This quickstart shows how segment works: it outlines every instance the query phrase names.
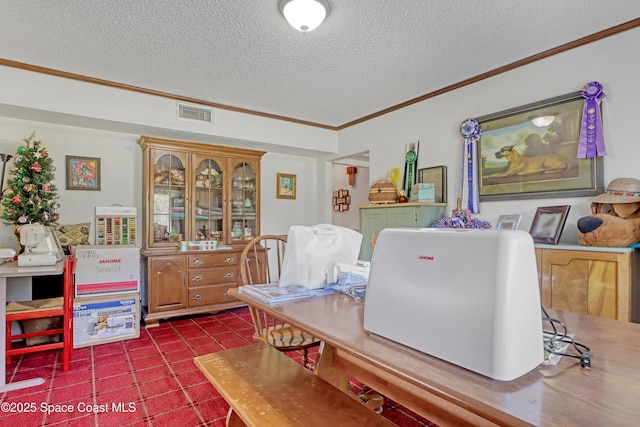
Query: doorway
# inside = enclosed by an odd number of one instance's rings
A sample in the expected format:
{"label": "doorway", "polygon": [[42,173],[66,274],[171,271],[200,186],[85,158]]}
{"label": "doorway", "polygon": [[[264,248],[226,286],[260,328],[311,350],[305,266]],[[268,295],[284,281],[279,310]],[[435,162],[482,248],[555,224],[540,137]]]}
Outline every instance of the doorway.
{"label": "doorway", "polygon": [[[347,200],[338,200],[339,202],[348,201],[348,205],[345,208],[345,203],[334,204],[336,200],[332,200],[332,209],[331,224],[353,229],[359,231],[360,226],[359,221],[359,213],[358,206],[368,204],[368,197],[370,185],[369,178],[369,151],[365,152],[357,153],[338,159],[332,160],[332,171],[331,188],[333,193],[333,197],[340,196],[339,199],[347,198]],[[348,197],[342,193],[337,193],[341,191],[348,192]],[[354,172],[350,174],[347,172]]]}

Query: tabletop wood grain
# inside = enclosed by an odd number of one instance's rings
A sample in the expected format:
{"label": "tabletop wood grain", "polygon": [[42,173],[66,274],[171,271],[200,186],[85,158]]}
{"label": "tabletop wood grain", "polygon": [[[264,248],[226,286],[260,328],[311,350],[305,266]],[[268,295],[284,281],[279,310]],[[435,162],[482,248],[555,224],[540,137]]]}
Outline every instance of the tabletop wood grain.
{"label": "tabletop wood grain", "polygon": [[640,324],[630,323],[553,310],[548,310],[550,316],[564,322],[577,341],[587,345],[592,349],[591,369],[581,368],[578,360],[564,357],[556,366],[540,366],[515,380],[504,382],[486,377],[365,331],[363,327],[364,302],[355,301],[345,295],[330,295],[274,305],[268,305],[236,291],[232,295],[252,305],[258,305],[264,310],[306,330],[340,351],[353,356],[379,371],[387,374],[418,397],[418,403],[407,402],[412,410],[430,395],[438,396],[464,411],[470,412],[499,425],[517,425],[564,426],[568,425],[595,426],[636,426],[640,417]]}

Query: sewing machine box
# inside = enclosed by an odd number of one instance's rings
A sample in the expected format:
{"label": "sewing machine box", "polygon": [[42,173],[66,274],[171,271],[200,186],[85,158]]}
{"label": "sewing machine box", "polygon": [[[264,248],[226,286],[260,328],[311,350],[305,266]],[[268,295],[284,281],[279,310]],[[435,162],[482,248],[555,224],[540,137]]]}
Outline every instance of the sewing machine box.
{"label": "sewing machine box", "polygon": [[134,245],[80,245],[74,247],[73,254],[77,259],[75,277],[75,297],[105,295],[128,293],[136,293],[140,291],[140,252],[138,247]]}
{"label": "sewing machine box", "polygon": [[140,313],[139,294],[132,294],[85,298],[75,298],[74,303],[73,338],[74,348],[79,348],[129,339],[138,338],[140,334]]}
{"label": "sewing machine box", "polygon": [[435,203],[435,187],[433,183],[419,183],[411,186],[410,202],[420,202]]}

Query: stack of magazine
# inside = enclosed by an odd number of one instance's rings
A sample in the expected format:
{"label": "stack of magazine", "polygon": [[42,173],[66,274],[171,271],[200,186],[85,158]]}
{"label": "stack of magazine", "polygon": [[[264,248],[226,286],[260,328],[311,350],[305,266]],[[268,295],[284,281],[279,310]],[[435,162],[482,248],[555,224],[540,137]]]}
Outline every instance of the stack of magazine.
{"label": "stack of magazine", "polygon": [[292,285],[280,287],[278,284],[262,284],[258,285],[245,285],[238,288],[239,293],[244,293],[261,301],[269,304],[307,298],[327,294],[336,293],[337,291],[328,288],[314,289],[310,289],[300,285]]}

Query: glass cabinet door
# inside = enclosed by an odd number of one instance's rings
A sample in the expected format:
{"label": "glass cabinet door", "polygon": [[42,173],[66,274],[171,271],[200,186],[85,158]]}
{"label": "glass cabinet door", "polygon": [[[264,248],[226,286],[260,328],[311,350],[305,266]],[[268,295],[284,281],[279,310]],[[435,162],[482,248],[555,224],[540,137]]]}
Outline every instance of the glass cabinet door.
{"label": "glass cabinet door", "polygon": [[[159,253],[181,249],[180,241],[217,240],[236,249],[244,246],[247,240],[260,233],[260,162],[265,152],[233,147],[226,147],[182,141],[175,141],[149,137],[141,137],[138,142],[143,149],[144,191],[143,205],[144,217],[144,249]],[[194,244],[193,248],[201,246]]]}
{"label": "glass cabinet door", "polygon": [[224,171],[219,162],[213,159],[195,156],[195,186],[192,201],[192,211],[194,228],[191,240],[220,240],[224,238],[224,192],[223,179]]}
{"label": "glass cabinet door", "polygon": [[182,240],[185,229],[185,160],[174,154],[164,153],[158,153],[154,163],[152,206],[151,210],[153,217],[153,229],[151,238],[154,246],[175,245],[178,241]]}
{"label": "glass cabinet door", "polygon": [[250,239],[258,233],[257,226],[257,197],[258,191],[255,170],[250,163],[240,161],[234,164],[231,181],[231,238],[232,242]]}

